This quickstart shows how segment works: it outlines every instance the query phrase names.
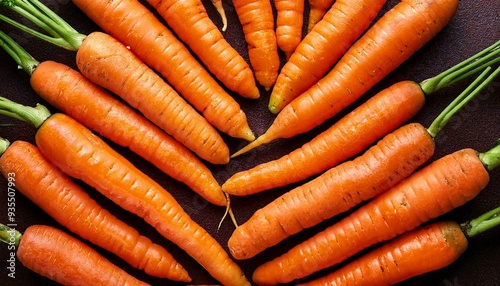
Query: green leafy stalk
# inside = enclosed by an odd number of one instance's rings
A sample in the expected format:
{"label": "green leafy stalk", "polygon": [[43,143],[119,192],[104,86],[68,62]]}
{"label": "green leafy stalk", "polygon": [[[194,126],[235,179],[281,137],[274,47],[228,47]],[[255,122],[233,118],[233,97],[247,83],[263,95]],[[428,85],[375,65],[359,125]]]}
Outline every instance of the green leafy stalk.
{"label": "green leafy stalk", "polygon": [[20,232],[3,224],[0,224],[0,241],[1,241],[8,244],[13,244],[17,246],[18,246],[22,236]]}
{"label": "green leafy stalk", "polygon": [[487,67],[466,89],[441,112],[431,124],[427,130],[433,138],[441,131],[451,118],[465,106],[469,102],[500,73],[500,66],[495,70],[485,79],[486,75],[491,71],[491,67]]}
{"label": "green leafy stalk", "polygon": [[14,60],[18,65],[21,68],[31,76],[34,71],[39,64],[40,63],[36,60],[25,50],[11,38],[6,34],[0,30],[0,45]]}
{"label": "green leafy stalk", "polygon": [[475,219],[466,222],[461,224],[461,227],[463,231],[468,237],[472,237],[484,232],[497,226],[500,224],[500,207],[498,207],[482,215]]}
{"label": "green leafy stalk", "polygon": [[500,139],[499,139],[496,146],[486,152],[480,153],[478,155],[481,161],[485,165],[486,169],[490,171],[494,169],[499,166],[500,166]]}
{"label": "green leafy stalk", "polygon": [[10,143],[7,139],[1,138],[0,139],[0,155],[4,153],[10,145]]}
{"label": "green leafy stalk", "polygon": [[4,97],[0,97],[0,114],[20,120],[27,122],[33,125],[37,128],[49,117],[52,116],[50,112],[44,105],[38,104],[34,107],[26,106],[12,101]]}
{"label": "green leafy stalk", "polygon": [[78,50],[86,36],[77,31],[59,16],[38,0],[0,0],[0,5],[9,9],[17,13],[30,21],[38,27],[45,31],[47,35],[39,32],[5,16],[6,15],[1,15],[0,20],[4,21],[9,24],[29,34],[48,42],[66,49],[74,51]]}
{"label": "green leafy stalk", "polygon": [[431,78],[425,80],[420,83],[420,85],[425,94],[428,95],[442,88],[457,82],[471,75],[483,70],[485,67],[494,65],[500,61],[500,41],[497,42],[454,66]]}

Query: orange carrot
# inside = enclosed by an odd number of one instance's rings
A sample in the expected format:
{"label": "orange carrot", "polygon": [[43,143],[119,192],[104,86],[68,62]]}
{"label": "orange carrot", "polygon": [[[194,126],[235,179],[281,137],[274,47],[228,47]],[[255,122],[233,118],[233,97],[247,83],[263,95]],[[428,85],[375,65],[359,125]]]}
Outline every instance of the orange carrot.
{"label": "orange carrot", "polygon": [[291,55],[302,40],[303,14],[304,12],[304,0],[276,0],[274,3],[277,11],[276,28],[276,34],[278,47],[285,52],[286,58],[289,59]]}
{"label": "orange carrot", "polygon": [[387,0],[368,1],[364,0],[353,1],[339,0],[332,7],[322,20],[304,38],[290,58],[285,64],[279,74],[277,80],[270,97],[268,109],[273,113],[278,113],[290,101],[304,92],[324,76],[333,65],[368,27],[379,12]]}
{"label": "orange carrot", "polygon": [[38,104],[35,108],[19,104],[4,98],[0,98],[0,109],[2,114],[24,120],[29,122],[37,128],[35,139],[37,146],[42,154],[53,164],[71,177],[81,180],[94,188],[122,208],[142,218],[162,235],[183,249],[199,263],[216,279],[225,285],[245,285],[249,284],[242,271],[217,241],[202,227],[194,221],[190,217],[172,195],[156,182],[141,171],[88,129],[70,117],[60,113],[51,114],[43,105]]}
{"label": "orange carrot", "polygon": [[67,228],[74,233],[96,245],[117,255],[133,266],[140,269],[153,276],[179,281],[190,282],[191,280],[186,270],[162,247],[154,243],[148,238],[141,235],[134,229],[105,210],[65,174],[55,167],[43,157],[37,148],[28,142],[16,141],[2,152],[0,159],[0,171],[7,180],[10,174],[15,174],[16,189],[28,198],[63,226]]}
{"label": "orange carrot", "polygon": [[244,97],[256,99],[260,96],[259,91],[256,85],[253,73],[250,67],[240,54],[230,45],[209,17],[201,0],[178,1],[174,0],[169,1],[163,0],[147,0],[154,7],[167,23],[175,32],[180,39],[184,41],[201,60],[205,65],[225,86],[241,95]]}
{"label": "orange carrot", "polygon": [[4,225],[0,225],[0,233],[3,241],[7,240],[10,245],[15,245],[17,249],[17,258],[25,267],[47,278],[64,285],[100,285],[104,286],[113,285],[150,285],[138,280],[106,259],[92,248],[82,242],[62,231],[52,227],[43,225],[33,225],[27,228],[22,235],[18,231],[9,228]]}
{"label": "orange carrot", "polygon": [[324,16],[327,12],[331,8],[335,1],[333,0],[308,0],[308,1],[310,8],[307,26],[307,31],[310,32],[318,22],[322,20]]}
{"label": "orange carrot", "polygon": [[316,84],[294,100],[283,109],[266,132],[244,148],[243,152],[278,138],[289,138],[312,129],[334,115],[353,102],[408,58],[416,51],[431,39],[449,22],[456,11],[459,0],[404,0],[389,11],[360,38],[345,54],[328,74]]}
{"label": "orange carrot", "polygon": [[237,259],[247,259],[276,244],[289,236],[348,210],[362,202],[372,198],[386,191],[403,180],[433,156],[435,148],[434,139],[454,114],[458,112],[486,86],[495,78],[500,69],[485,79],[486,74],[492,69],[488,66],[477,79],[470,84],[430,125],[427,129],[418,123],[410,123],[387,135],[363,154],[351,161],[346,162],[330,169],[316,178],[287,192],[262,208],[256,211],[250,219],[236,228],[229,240],[228,244],[231,254]]}
{"label": "orange carrot", "polygon": [[422,274],[446,267],[456,261],[466,250],[468,246],[468,239],[497,226],[500,222],[500,208],[496,208],[475,219],[459,224],[453,221],[442,221],[427,225],[416,230],[408,232],[376,249],[336,271],[324,277],[301,285],[307,286],[318,285],[368,285],[372,286],[381,285],[392,285]]}
{"label": "orange carrot", "polygon": [[[388,191],[378,196],[345,218],[305,241],[297,245],[284,254],[258,267],[253,274],[253,279],[257,284],[270,285],[304,277],[317,271],[339,263],[365,248],[377,243],[393,238],[400,234],[413,229],[425,222],[450,211],[464,204],[479,194],[487,185],[489,181],[488,171],[500,164],[499,156],[500,144],[487,152],[481,153],[469,148],[460,150],[439,159],[409,177]],[[490,156],[489,160],[483,160]]]}
{"label": "orange carrot", "polygon": [[271,5],[270,0],[233,0],[233,4],[243,29],[246,41],[248,45],[248,52],[250,63],[254,71],[257,82],[267,90],[270,90],[276,80],[280,66],[276,36],[274,28],[274,18]]}
{"label": "orange carrot", "polygon": [[168,135],[141,115],[136,112],[128,106],[88,80],[82,75],[68,66],[51,61],[38,62],[13,40],[0,30],[0,38],[3,42],[4,49],[11,49],[14,53],[13,59],[21,59],[16,62],[31,76],[31,85],[37,94],[56,108],[72,117],[89,128],[118,144],[127,147],[148,161],[173,178],[182,182],[210,202],[220,206],[228,204],[219,184],[206,166],[182,144]]}
{"label": "orange carrot", "polygon": [[[239,172],[230,177],[222,186],[223,191],[236,195],[244,195],[251,194],[300,181],[330,168],[357,154],[374,142],[413,117],[424,105],[426,96],[449,85],[457,82],[485,67],[500,61],[500,41],[497,42],[458,64],[433,77],[418,83],[410,81],[404,81],[398,82],[383,90],[349,113],[323,132],[301,147],[278,159],[263,163],[250,169]],[[238,155],[238,151],[233,156]]]}

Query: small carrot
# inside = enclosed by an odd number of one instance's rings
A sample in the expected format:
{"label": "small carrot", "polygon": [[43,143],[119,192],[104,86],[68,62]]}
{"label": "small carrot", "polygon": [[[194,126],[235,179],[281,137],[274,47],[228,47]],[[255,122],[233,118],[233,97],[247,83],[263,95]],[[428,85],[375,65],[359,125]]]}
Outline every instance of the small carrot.
{"label": "small carrot", "polygon": [[324,16],[327,12],[331,8],[335,1],[333,0],[308,0],[308,1],[310,8],[309,14],[308,16],[307,31],[310,32],[318,22],[322,20]]}
{"label": "small carrot", "polygon": [[463,253],[467,250],[470,239],[500,224],[500,207],[483,214],[475,219],[459,224],[453,221],[440,221],[406,233],[376,249],[336,271],[324,277],[300,285],[306,286],[321,285],[368,285],[372,286],[383,285],[392,285],[422,274],[444,268],[458,260]]}
{"label": "small carrot", "polygon": [[1,47],[11,51],[13,59],[31,76],[30,81],[32,88],[45,100],[59,110],[72,117],[89,128],[118,144],[127,147],[156,166],[165,173],[175,179],[185,184],[208,201],[214,204],[222,206],[228,203],[218,183],[209,169],[192,153],[183,145],[119,100],[88,80],[82,75],[68,66],[52,61],[39,62],[13,40],[0,30]]}
{"label": "small carrot", "polygon": [[254,71],[255,77],[258,83],[263,86],[266,90],[270,90],[276,80],[280,66],[276,36],[274,28],[274,17],[270,0],[233,0],[233,4],[243,29],[246,41],[248,45],[248,54],[251,65]]}
{"label": "small carrot", "polygon": [[27,268],[47,278],[64,285],[100,285],[104,286],[113,285],[150,285],[140,281],[112,263],[90,247],[77,239],[60,230],[50,226],[42,225],[33,225],[27,228],[23,234],[4,225],[0,225],[0,234],[1,240],[16,247],[18,260]]}
{"label": "small carrot", "polygon": [[239,154],[278,138],[289,138],[301,133],[306,132],[319,125],[353,102],[408,58],[442,30],[455,14],[459,0],[404,0],[398,4],[375,23],[344,55],[330,72],[316,84],[291,102],[280,112],[266,132],[241,150]]}
{"label": "small carrot", "polygon": [[279,74],[275,85],[270,96],[268,109],[273,113],[278,113],[290,101],[304,92],[322,78],[333,65],[368,27],[373,21],[387,0],[368,1],[364,0],[352,1],[338,0],[332,7],[320,22],[305,36],[289,59],[284,65]]}
{"label": "small carrot", "polygon": [[302,40],[303,17],[304,11],[304,0],[276,0],[274,3],[277,11],[276,28],[276,35],[278,47],[284,52],[287,59],[289,59],[291,55]]}
{"label": "small carrot", "polygon": [[378,139],[384,136],[412,118],[424,105],[426,97],[438,90],[457,82],[486,67],[500,61],[500,40],[496,43],[433,77],[418,83],[411,81],[404,81],[398,82],[378,93],[342,118],[330,127],[299,148],[282,157],[256,166],[250,169],[236,173],[223,183],[222,188],[225,192],[235,195],[246,195],[297,182],[326,170],[362,151]]}
{"label": "small carrot", "polygon": [[291,281],[296,278],[302,278],[322,269],[326,268],[341,262],[365,248],[380,242],[394,238],[398,235],[415,228],[426,221],[444,214],[466,203],[478,195],[489,183],[489,171],[500,165],[500,144],[488,151],[481,153],[469,148],[460,150],[438,159],[412,175],[386,192],[381,194],[343,219],[303,242],[297,245],[284,254],[258,267],[253,274],[253,280],[259,284],[271,285],[281,282]]}
{"label": "small carrot", "polygon": [[387,135],[364,153],[351,161],[347,161],[329,170],[312,180],[289,191],[255,212],[249,220],[236,228],[228,242],[228,246],[232,255],[237,259],[247,259],[278,243],[288,237],[334,216],[349,210],[356,205],[386,191],[407,177],[433,156],[435,149],[434,139],[454,114],[458,112],[484,88],[494,77],[496,73],[482,81],[491,68],[487,67],[484,72],[463,91],[430,125],[427,129],[418,123],[411,123],[404,126]]}
{"label": "small carrot", "polygon": [[[166,109],[164,105],[173,100],[180,101],[178,92],[216,128],[229,135],[251,141],[255,138],[247,122],[246,115],[238,104],[208,73],[192,56],[188,50],[178,40],[147,8],[137,1],[131,0],[120,0],[118,1],[87,1],[87,3],[75,3],[98,24],[105,30],[110,30],[115,38],[110,37],[106,38],[95,36],[96,39],[115,41],[110,49],[118,47],[118,41],[125,44],[120,47],[125,54],[116,54],[124,58],[111,57],[107,59],[123,66],[125,58],[134,60],[128,68],[135,72],[136,76],[142,76],[146,78],[123,78],[127,75],[121,70],[103,70],[97,71],[99,75],[92,80],[100,81],[102,76],[121,77],[125,82],[151,80],[147,84],[143,83],[135,88],[143,87],[143,91],[150,93],[147,99],[154,98],[164,106],[154,106],[155,111]],[[25,9],[30,19],[35,18],[36,24],[48,33],[56,33],[53,37],[38,32],[21,25],[16,26],[38,37],[49,42],[71,50],[77,50],[81,53],[80,49],[84,41],[90,46],[88,36],[79,33],[56,14],[37,0],[22,1],[29,6]],[[152,67],[167,79],[173,88],[149,68]],[[14,3],[7,1],[15,11],[19,10],[18,2]],[[159,91],[170,96],[162,99],[157,95]],[[205,151],[215,147],[205,142],[206,146]],[[100,42],[92,46],[101,45],[111,42]],[[147,104],[142,104],[141,108],[148,108]],[[175,118],[186,116],[184,112]],[[145,74],[136,71],[141,69]],[[167,124],[161,121],[158,125]],[[224,157],[223,163],[229,159]],[[99,63],[104,64],[103,58]],[[193,108],[189,107],[184,108],[188,110]],[[178,107],[178,111],[184,111]],[[193,121],[191,125],[197,125]],[[218,137],[212,132],[212,136]],[[137,100],[135,94],[133,99]]]}
{"label": "small carrot", "polygon": [[35,107],[24,106],[4,98],[0,97],[0,112],[5,115],[27,121],[37,128],[35,139],[38,149],[51,163],[73,178],[81,180],[124,209],[142,218],[162,235],[177,245],[189,254],[215,278],[225,285],[250,285],[241,269],[229,256],[225,250],[205,229],[195,222],[170,193],[160,185],[141,171],[88,129],[70,117],[60,113],[51,114],[45,106],[39,104]]}
{"label": "small carrot", "polygon": [[212,3],[221,17],[222,23],[223,25],[221,29],[224,33],[227,29],[227,19],[224,7],[223,6],[222,0],[211,0]]}
{"label": "small carrot", "polygon": [[63,226],[67,228],[74,233],[96,245],[117,255],[133,266],[140,269],[153,276],[178,281],[190,282],[191,280],[187,272],[172,256],[166,249],[154,243],[148,238],[143,236],[136,230],[114,216],[103,208],[65,174],[48,162],[35,146],[25,141],[17,141],[1,151],[0,170],[7,180],[10,174],[15,174],[16,182],[16,189],[28,198]]}
{"label": "small carrot", "polygon": [[153,6],[182,41],[184,41],[212,73],[228,88],[244,97],[256,99],[260,96],[259,91],[256,85],[253,72],[250,67],[240,54],[229,44],[210,18],[201,0],[178,1],[174,0],[147,0]]}

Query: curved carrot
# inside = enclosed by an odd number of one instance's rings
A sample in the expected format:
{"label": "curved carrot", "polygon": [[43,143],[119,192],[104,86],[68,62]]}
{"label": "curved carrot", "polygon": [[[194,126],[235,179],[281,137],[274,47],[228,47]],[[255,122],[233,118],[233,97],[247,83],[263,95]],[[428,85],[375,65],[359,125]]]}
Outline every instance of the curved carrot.
{"label": "curved carrot", "polygon": [[254,75],[250,67],[240,54],[230,45],[209,17],[201,0],[178,1],[174,0],[169,1],[163,0],[147,0],[154,7],[167,23],[175,32],[179,38],[185,42],[201,60],[205,65],[225,86],[241,95],[241,96],[254,99],[260,96],[259,91],[256,85]]}
{"label": "curved carrot", "polygon": [[138,169],[129,161],[114,150],[101,139],[80,123],[65,114],[59,113],[51,114],[44,106],[39,104],[35,107],[24,106],[4,98],[0,98],[0,112],[5,115],[28,121],[37,128],[35,140],[40,152],[53,164],[71,177],[82,180],[124,209],[142,218],[162,235],[187,252],[215,278],[225,285],[245,285],[249,284],[240,268],[229,256],[222,246],[202,227],[194,221],[190,217],[172,195],[156,182]]}
{"label": "curved carrot", "polygon": [[[253,274],[253,279],[257,284],[271,285],[281,282],[291,281],[295,278],[302,278],[321,269],[337,264],[365,248],[377,243],[390,239],[400,234],[415,228],[424,222],[448,212],[464,204],[475,197],[485,188],[489,181],[488,170],[494,167],[482,162],[476,151],[472,149],[462,149],[439,159],[409,177],[388,191],[378,196],[345,218],[312,237],[294,247],[286,253],[258,267]],[[500,145],[487,152],[499,155]],[[500,163],[499,156],[493,164]]]}
{"label": "curved carrot", "polygon": [[417,123],[411,123],[404,126],[387,135],[363,154],[351,161],[347,161],[329,170],[312,180],[289,191],[255,212],[249,220],[236,228],[229,240],[228,244],[231,254],[238,259],[244,259],[252,257],[269,247],[306,228],[311,227],[323,221],[348,210],[362,202],[372,198],[386,191],[403,180],[433,156],[435,148],[434,139],[454,114],[458,112],[495,78],[500,69],[485,79],[486,74],[492,69],[488,67],[482,72],[480,76],[437,116],[427,129]]}
{"label": "curved carrot", "polygon": [[316,25],[314,29],[307,34],[280,71],[276,83],[270,96],[268,108],[273,113],[279,113],[285,105],[308,89],[322,78],[332,66],[346,51],[352,44],[369,26],[386,2],[386,0],[378,0],[374,1],[364,0],[355,1],[339,0],[332,7],[322,20]]}
{"label": "curved carrot", "polygon": [[9,174],[16,174],[16,189],[28,198],[63,226],[67,228],[74,233],[96,245],[117,255],[133,266],[140,269],[153,276],[179,281],[190,282],[191,280],[186,270],[162,247],[153,243],[150,239],[139,234],[136,230],[114,216],[103,208],[65,174],[47,161],[35,146],[27,142],[21,141],[16,141],[3,152],[0,158],[0,171],[7,178]]}
{"label": "curved carrot", "polygon": [[330,72],[316,84],[287,105],[279,114],[266,132],[240,151],[245,152],[260,145],[267,143],[277,138],[289,138],[312,129],[334,115],[353,102],[408,58],[438,33],[451,19],[456,12],[459,0],[404,0],[389,11],[379,20],[349,49]]}
{"label": "curved carrot", "polygon": [[133,277],[120,268],[113,264],[89,246],[60,230],[49,226],[41,225],[33,225],[27,228],[22,235],[17,231],[1,225],[0,235],[4,238],[14,235],[16,238],[15,244],[17,247],[17,258],[24,266],[41,275],[64,285],[99,285],[103,286],[114,285],[149,285]]}
{"label": "curved carrot", "polygon": [[459,224],[453,221],[440,221],[406,233],[400,236],[334,272],[324,277],[301,285],[307,286],[318,285],[374,285],[392,285],[422,274],[446,267],[456,261],[467,249],[469,239],[500,224],[500,207],[488,212],[475,219]]}
{"label": "curved carrot", "polygon": [[287,59],[289,59],[291,55],[302,40],[303,15],[304,11],[304,0],[276,0],[274,3],[277,11],[276,26],[276,35],[278,47],[285,53]]}
{"label": "curved carrot", "polygon": [[127,147],[156,166],[165,173],[175,179],[185,184],[210,202],[220,206],[228,204],[220,186],[209,169],[181,143],[169,136],[158,127],[104,90],[88,80],[82,75],[66,65],[50,61],[38,62],[7,35],[0,30],[0,38],[4,42],[0,45],[5,49],[11,49],[18,64],[31,76],[30,81],[32,88],[45,100],[53,106],[72,117],[89,128],[118,144]]}
{"label": "curved carrot", "polygon": [[[282,157],[237,173],[224,182],[222,189],[229,194],[240,195],[251,194],[300,181],[329,168],[357,154],[373,143],[377,139],[382,137],[413,117],[423,106],[425,102],[425,97],[451,84],[455,83],[488,66],[500,62],[500,41],[497,42],[454,66],[433,77],[418,83],[410,81],[404,81],[398,82],[383,90],[349,113],[323,132],[301,147]],[[241,154],[237,152],[233,156]],[[239,151],[247,151],[243,149]]]}
{"label": "curved carrot", "polygon": [[254,71],[255,77],[258,83],[263,86],[266,90],[270,90],[276,80],[280,66],[276,36],[274,28],[274,18],[271,4],[269,0],[233,0],[233,4],[243,29],[246,41],[248,45],[248,54],[251,65]]}
{"label": "curved carrot", "polygon": [[318,22],[322,20],[324,16],[327,12],[331,8],[335,1],[333,0],[308,0],[308,2],[310,7],[309,16],[308,14],[307,32],[310,32]]}

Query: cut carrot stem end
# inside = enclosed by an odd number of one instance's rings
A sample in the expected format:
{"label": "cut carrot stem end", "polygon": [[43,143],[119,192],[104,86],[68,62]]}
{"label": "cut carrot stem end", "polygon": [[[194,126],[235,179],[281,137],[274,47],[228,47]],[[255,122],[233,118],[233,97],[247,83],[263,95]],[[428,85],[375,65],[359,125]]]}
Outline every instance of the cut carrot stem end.
{"label": "cut carrot stem end", "polygon": [[13,244],[18,247],[22,234],[18,231],[3,224],[0,224],[0,241],[5,242],[3,243]]}
{"label": "cut carrot stem end", "polygon": [[490,171],[500,166],[500,138],[499,141],[495,147],[486,152],[480,153],[478,155],[480,159],[483,163],[485,165],[486,169]]}
{"label": "cut carrot stem end", "polygon": [[500,225],[500,207],[498,207],[482,215],[475,219],[460,224],[463,232],[469,237],[473,237],[488,230]]}
{"label": "cut carrot stem end", "polygon": [[20,46],[6,34],[2,31],[0,31],[0,45],[14,60],[18,65],[21,68],[31,76],[35,69],[40,63],[30,55]]}
{"label": "cut carrot stem end", "polygon": [[37,128],[49,117],[52,115],[48,109],[44,105],[38,104],[34,107],[26,106],[19,104],[8,99],[0,96],[0,114],[4,115],[24,121],[29,123],[33,125]]}

